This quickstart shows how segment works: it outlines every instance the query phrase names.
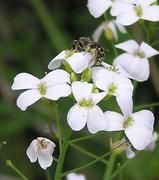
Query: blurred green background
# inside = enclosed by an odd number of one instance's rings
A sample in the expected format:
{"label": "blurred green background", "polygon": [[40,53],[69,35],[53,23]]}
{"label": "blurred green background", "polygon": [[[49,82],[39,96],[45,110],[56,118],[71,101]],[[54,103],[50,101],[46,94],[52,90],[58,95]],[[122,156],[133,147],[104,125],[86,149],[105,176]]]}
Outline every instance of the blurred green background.
{"label": "blurred green background", "polygon": [[[67,1],[57,0],[4,0],[0,0],[0,141],[5,141],[8,143],[1,148],[0,165],[0,180],[7,180],[6,176],[10,176],[12,180],[19,178],[16,173],[6,166],[3,156],[7,159],[9,159],[31,180],[46,180],[46,172],[41,169],[37,163],[31,164],[25,153],[28,146],[33,139],[39,136],[43,136],[52,139],[50,135],[49,128],[56,129],[53,116],[51,109],[41,102],[35,104],[24,112],[16,107],[16,99],[19,93],[11,91],[11,85],[16,74],[23,72],[28,72],[40,78],[48,71],[47,66],[51,59],[64,49],[70,49],[73,40],[83,36],[91,36],[95,28],[99,25],[103,18],[95,19],[90,15],[86,7],[86,0],[80,0],[76,1],[72,0]],[[152,152],[141,152],[132,160],[129,163],[119,176],[117,176],[113,179],[136,180],[159,180],[159,144],[157,141],[157,148]],[[151,78],[146,82],[140,83],[137,87],[134,99],[136,105],[148,104],[154,102],[158,102],[159,96],[159,68],[158,64],[159,57],[155,57],[151,62]],[[97,155],[103,154],[109,150],[109,139],[113,133],[100,133],[98,136],[77,144],[80,146]],[[78,167],[92,160],[93,159],[76,150],[75,147],[70,147],[65,161],[64,170],[65,171]],[[106,167],[103,163],[100,162],[79,172],[86,174],[88,180],[98,180],[102,179],[104,171]],[[65,123],[66,115],[71,104],[71,100],[66,98],[58,102],[59,106],[61,121],[62,119],[64,125],[68,128],[67,124]],[[145,38],[145,34],[139,25],[135,25],[127,29],[138,42]],[[103,36],[101,42],[108,51],[106,57],[107,61],[111,62],[113,58],[112,47],[111,43]],[[151,33],[151,42],[156,41],[159,37],[158,33],[159,23],[155,24],[156,32],[152,31],[153,23],[146,23]],[[154,129],[158,129],[159,108],[151,108],[155,114],[156,120]],[[102,104],[104,110],[112,109],[115,107],[113,99],[106,104]],[[73,134],[72,139],[80,137],[88,134],[87,129]],[[119,156],[117,160],[121,165],[127,160],[124,154]],[[56,162],[49,170],[48,168],[48,173],[54,174]],[[120,35],[120,42],[128,38],[128,36]],[[56,146],[55,157],[58,157],[58,148]],[[154,47],[159,50],[157,42]],[[57,144],[56,140],[53,139]]]}

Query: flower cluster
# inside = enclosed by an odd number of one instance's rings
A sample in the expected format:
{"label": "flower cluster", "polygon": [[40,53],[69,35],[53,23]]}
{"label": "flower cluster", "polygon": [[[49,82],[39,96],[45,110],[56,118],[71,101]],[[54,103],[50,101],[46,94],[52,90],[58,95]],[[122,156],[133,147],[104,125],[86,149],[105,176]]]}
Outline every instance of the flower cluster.
{"label": "flower cluster", "polygon": [[113,18],[117,18],[109,21],[106,17],[104,23],[103,21],[95,31],[93,35],[93,39],[98,42],[98,40],[104,30],[105,37],[110,40],[114,40],[117,41],[118,39],[118,34],[117,30],[118,28],[121,33],[125,33],[127,32],[124,26],[128,26],[133,24],[137,22],[141,22],[145,20],[154,22],[159,21],[159,6],[155,4],[157,0],[99,0],[101,1],[95,0],[88,0],[87,6],[90,13],[93,17],[98,18],[104,14],[106,15],[106,13],[110,8],[110,14]]}
{"label": "flower cluster", "polygon": [[[118,39],[116,25],[122,33],[126,33],[126,29],[122,26],[132,24],[140,19],[150,20],[155,21],[159,20],[158,13],[158,6],[151,4],[155,1],[149,0],[118,0],[114,1],[108,0],[88,0],[88,5],[89,10],[93,16],[98,17],[102,15],[108,8],[111,8],[111,15],[117,17],[116,21],[111,21],[101,25],[94,34],[94,41],[88,38],[84,38],[77,40],[70,50],[64,50],[51,60],[47,69],[52,70],[41,79],[39,79],[32,75],[24,72],[17,75],[14,79],[12,90],[26,90],[17,98],[17,106],[23,111],[41,98],[46,98],[50,100],[56,101],[64,97],[73,96],[75,102],[67,113],[67,121],[70,128],[75,131],[79,131],[86,126],[89,132],[94,134],[100,131],[121,131],[125,133],[124,138],[114,143],[111,142],[111,149],[115,152],[125,151],[128,158],[133,158],[135,154],[131,148],[138,150],[143,150],[149,147],[153,138],[154,114],[148,110],[142,110],[137,112],[133,112],[133,91],[134,89],[132,80],[140,81],[145,81],[149,78],[150,72],[148,57],[149,58],[159,53],[145,42],[143,42],[139,45],[135,40],[128,40],[118,44],[114,47],[125,51],[126,52],[114,58],[112,65],[101,61],[101,59],[105,58],[102,47],[95,41],[98,41],[102,31],[112,30],[116,41]],[[27,150],[27,155],[32,163],[38,160],[41,167],[45,169],[51,165],[53,160],[52,156],[55,146],[55,144],[48,139],[39,137],[31,143]],[[103,109],[100,105],[101,101],[107,102],[111,97],[115,97],[119,111],[111,111],[108,109]],[[78,175],[75,174],[71,174],[66,178],[73,179]],[[78,179],[86,179],[81,174]],[[149,17],[150,12],[152,12]]]}
{"label": "flower cluster", "polygon": [[[125,53],[117,57],[114,61],[115,66],[103,62],[97,66],[91,62],[96,62],[94,54],[89,52],[77,52],[72,50],[63,51],[49,63],[49,69],[55,69],[44,76],[44,78],[39,79],[27,73],[20,73],[15,78],[11,89],[15,90],[28,89],[20,95],[17,100],[17,106],[24,111],[29,106],[41,98],[45,98],[56,101],[60,98],[68,96],[72,94],[76,101],[76,103],[70,109],[67,115],[67,120],[68,124],[74,131],[78,131],[85,127],[86,123],[89,133],[95,133],[99,131],[124,131],[129,141],[136,150],[143,150],[150,143],[152,138],[154,118],[153,113],[147,110],[143,110],[135,113],[132,112],[133,106],[133,102],[132,98],[133,92],[133,86],[130,78],[138,80],[148,79],[149,73],[143,70],[142,72],[146,72],[146,78],[141,75],[141,71],[137,71],[136,62],[142,63],[145,61],[148,64],[147,58],[158,53],[158,52],[150,47],[145,42],[139,47],[135,41],[132,40],[115,46],[125,50],[129,53]],[[38,138],[32,142],[27,151],[27,154],[31,161],[31,162],[35,162],[37,158],[42,168],[48,167],[52,161],[52,157],[49,162],[43,162],[43,154],[48,152],[50,158],[55,146],[54,144],[47,140]],[[114,95],[122,113],[108,111],[104,112],[97,104],[102,100],[106,102],[107,98],[111,98]],[[61,62],[69,64],[69,68],[71,69],[71,73],[68,72],[62,69],[57,69],[63,64]],[[131,70],[127,63],[124,57],[129,55],[128,62],[131,61]],[[75,78],[71,78],[73,73]],[[77,61],[78,66],[75,65]],[[144,69],[145,66],[141,65]],[[145,51],[147,47],[148,51]],[[144,60],[140,59],[144,57]],[[49,143],[50,147],[47,147]]]}

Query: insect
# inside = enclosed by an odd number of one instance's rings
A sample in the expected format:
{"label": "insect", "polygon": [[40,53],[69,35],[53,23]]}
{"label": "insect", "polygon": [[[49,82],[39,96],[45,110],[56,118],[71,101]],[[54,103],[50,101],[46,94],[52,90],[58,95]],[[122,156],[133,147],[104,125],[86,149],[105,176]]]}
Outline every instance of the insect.
{"label": "insect", "polygon": [[76,51],[77,52],[83,52],[81,51],[89,52],[93,54],[93,59],[95,60],[95,64],[97,65],[101,64],[102,61],[104,61],[105,53],[105,49],[100,45],[96,42],[91,39],[92,38],[86,37],[80,37],[78,40],[74,40],[72,45],[72,49]]}

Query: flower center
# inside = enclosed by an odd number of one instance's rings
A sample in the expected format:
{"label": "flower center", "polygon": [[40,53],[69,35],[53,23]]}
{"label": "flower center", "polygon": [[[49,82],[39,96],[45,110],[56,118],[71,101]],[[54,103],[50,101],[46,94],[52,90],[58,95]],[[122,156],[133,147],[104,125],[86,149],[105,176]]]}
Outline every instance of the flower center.
{"label": "flower center", "polygon": [[38,150],[45,149],[48,147],[49,142],[44,139],[37,139],[37,148]]}
{"label": "flower center", "polygon": [[114,35],[112,29],[110,27],[106,26],[105,30],[104,28],[105,36],[108,38],[106,39],[113,40],[114,39]]}
{"label": "flower center", "polygon": [[142,58],[146,57],[145,56],[144,52],[139,49],[138,48],[135,52],[134,50],[134,54],[133,52],[134,56],[136,56]]}
{"label": "flower center", "polygon": [[83,98],[79,103],[80,106],[90,108],[94,106],[93,100],[91,99],[87,99]]}
{"label": "flower center", "polygon": [[138,17],[141,17],[143,13],[143,11],[141,5],[138,5],[134,7],[135,12]]}
{"label": "flower center", "polygon": [[129,116],[129,117],[124,120],[124,124],[123,127],[126,128],[127,128],[132,125],[134,120],[133,121],[132,117]]}
{"label": "flower center", "polygon": [[108,90],[108,94],[112,94],[111,95],[116,93],[117,89],[117,85],[113,83],[112,82],[109,86]]}
{"label": "flower center", "polygon": [[38,84],[38,89],[41,95],[45,95],[47,90],[47,87],[45,82],[40,82],[42,83]]}

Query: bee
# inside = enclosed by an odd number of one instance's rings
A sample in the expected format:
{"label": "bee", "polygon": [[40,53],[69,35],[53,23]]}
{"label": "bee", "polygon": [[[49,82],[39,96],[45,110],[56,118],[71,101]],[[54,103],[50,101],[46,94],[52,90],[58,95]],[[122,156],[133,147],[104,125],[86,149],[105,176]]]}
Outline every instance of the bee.
{"label": "bee", "polygon": [[92,38],[86,37],[81,37],[77,40],[74,40],[72,45],[72,49],[76,52],[83,52],[81,51],[90,52],[92,55],[93,53],[93,59],[95,60],[95,64],[97,65],[101,64],[104,60],[105,54],[105,49],[100,45],[96,42],[91,39]]}

